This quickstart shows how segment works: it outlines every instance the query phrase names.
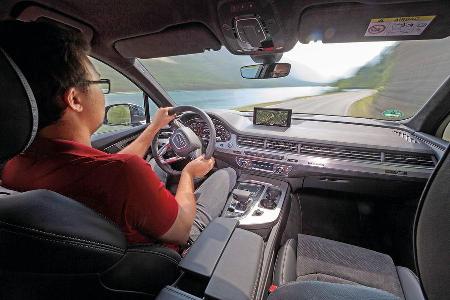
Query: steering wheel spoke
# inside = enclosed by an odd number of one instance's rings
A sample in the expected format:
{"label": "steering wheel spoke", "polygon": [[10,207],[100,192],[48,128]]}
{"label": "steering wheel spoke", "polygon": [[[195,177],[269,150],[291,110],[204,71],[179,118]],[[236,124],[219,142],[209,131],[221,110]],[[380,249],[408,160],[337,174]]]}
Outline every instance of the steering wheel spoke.
{"label": "steering wheel spoke", "polygon": [[164,145],[159,149],[158,150],[157,154],[161,159],[162,157],[166,152],[167,154],[167,151],[171,149],[170,143],[168,143]]}
{"label": "steering wheel spoke", "polygon": [[181,157],[176,155],[176,156],[170,158],[164,159],[162,159],[162,163],[165,164],[172,164],[179,161],[187,159],[185,157]]}

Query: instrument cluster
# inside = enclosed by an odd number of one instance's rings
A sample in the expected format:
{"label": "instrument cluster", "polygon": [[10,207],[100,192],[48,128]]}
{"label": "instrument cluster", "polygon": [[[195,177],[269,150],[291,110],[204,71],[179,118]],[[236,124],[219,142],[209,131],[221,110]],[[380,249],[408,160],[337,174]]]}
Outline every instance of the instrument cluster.
{"label": "instrument cluster", "polygon": [[[200,137],[204,140],[209,141],[209,131],[208,127],[204,121],[199,117],[195,115],[190,114],[181,120],[183,124],[191,129]],[[216,133],[216,142],[228,142],[231,138],[231,134],[225,127],[223,123],[219,120],[211,116],[211,118],[215,127]]]}

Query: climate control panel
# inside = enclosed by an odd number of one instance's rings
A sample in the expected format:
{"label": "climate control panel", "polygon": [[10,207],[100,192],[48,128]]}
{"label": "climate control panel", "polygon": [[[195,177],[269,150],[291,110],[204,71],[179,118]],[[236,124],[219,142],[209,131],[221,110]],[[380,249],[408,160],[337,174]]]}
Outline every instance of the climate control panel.
{"label": "climate control panel", "polygon": [[268,172],[273,174],[285,176],[288,176],[291,170],[292,170],[292,166],[262,161],[246,158],[241,157],[237,157],[236,162],[240,168],[251,170]]}

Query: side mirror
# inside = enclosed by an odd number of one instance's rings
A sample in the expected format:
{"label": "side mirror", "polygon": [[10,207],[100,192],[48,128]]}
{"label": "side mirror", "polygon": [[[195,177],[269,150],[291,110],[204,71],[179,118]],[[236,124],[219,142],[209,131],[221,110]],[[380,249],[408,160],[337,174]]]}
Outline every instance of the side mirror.
{"label": "side mirror", "polygon": [[258,79],[279,78],[284,77],[288,75],[292,66],[288,63],[271,63],[269,64],[262,64],[245,66],[240,69],[242,77],[248,79]]}
{"label": "side mirror", "polygon": [[105,107],[105,118],[103,123],[106,125],[113,126],[121,125],[124,126],[136,126],[145,124],[146,122],[145,110],[141,107],[137,105],[133,104],[112,104],[114,105],[109,105]]}

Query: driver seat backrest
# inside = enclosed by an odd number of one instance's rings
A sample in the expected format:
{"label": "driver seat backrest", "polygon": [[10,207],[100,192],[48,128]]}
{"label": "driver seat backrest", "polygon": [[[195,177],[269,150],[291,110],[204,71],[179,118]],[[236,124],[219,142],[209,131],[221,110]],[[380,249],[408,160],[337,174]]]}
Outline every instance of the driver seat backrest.
{"label": "driver seat backrest", "polygon": [[[132,299],[153,299],[165,285],[173,283],[178,275],[179,254],[170,249],[156,245],[128,246],[123,233],[113,224],[106,219],[77,201],[48,190],[34,190],[21,193],[0,188],[0,299],[81,299],[85,298]],[[0,149],[0,163],[24,151],[32,142],[37,132],[38,124],[37,106],[32,92],[24,76],[8,55],[0,49]]]}

